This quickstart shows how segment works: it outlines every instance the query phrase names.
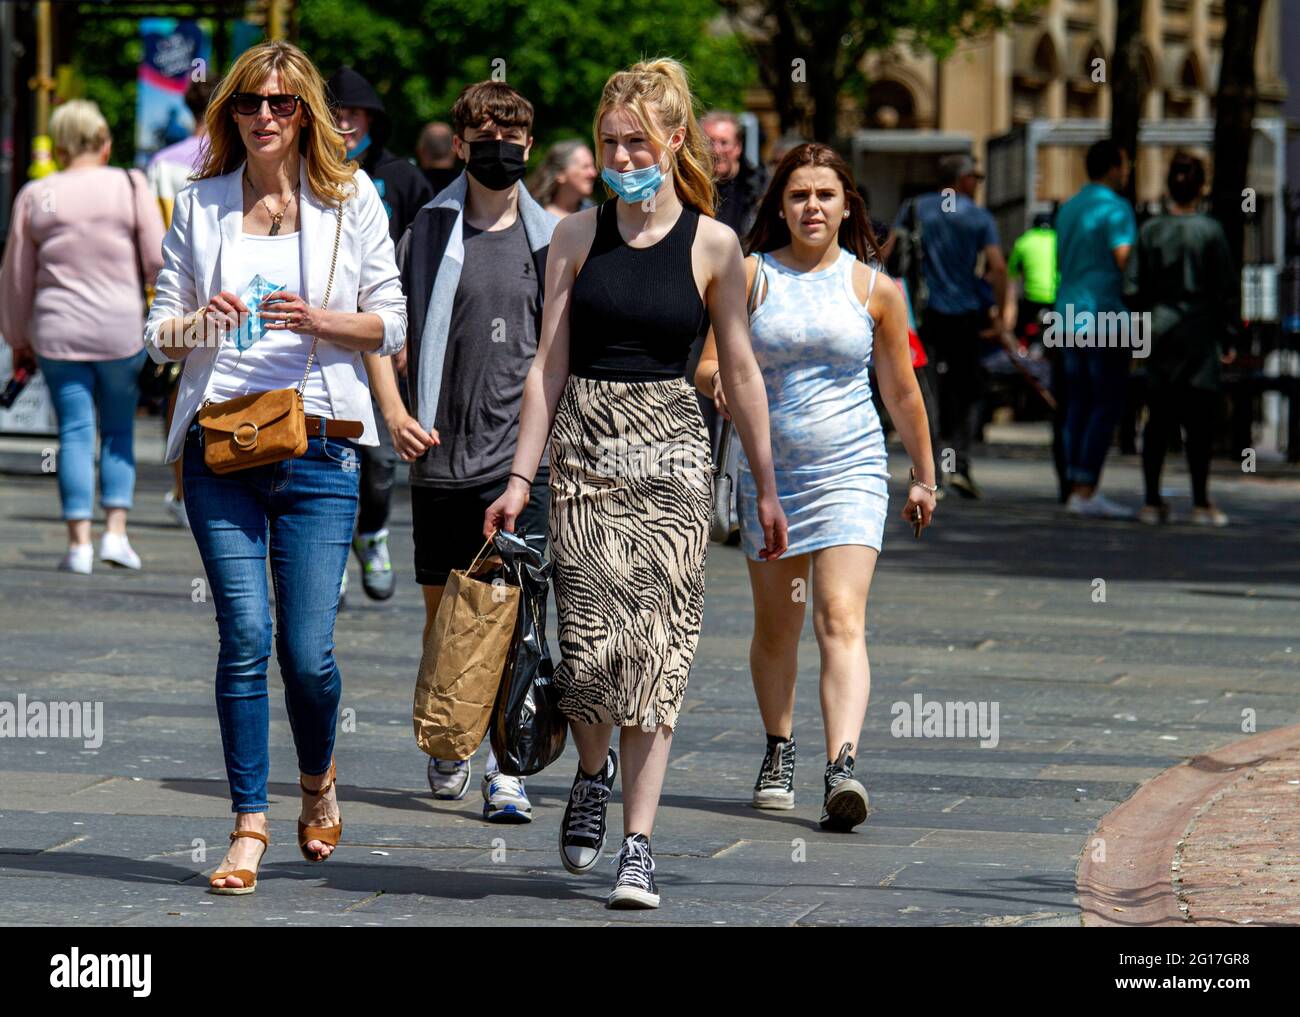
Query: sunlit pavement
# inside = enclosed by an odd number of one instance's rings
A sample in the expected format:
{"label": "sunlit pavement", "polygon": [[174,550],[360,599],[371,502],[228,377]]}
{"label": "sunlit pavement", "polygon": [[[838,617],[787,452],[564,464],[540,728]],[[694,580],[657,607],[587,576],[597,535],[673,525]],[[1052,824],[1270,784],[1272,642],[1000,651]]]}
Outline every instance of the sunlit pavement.
{"label": "sunlit pavement", "polygon": [[[482,751],[465,801],[433,801],[409,719],[424,608],[411,572],[410,497],[399,486],[392,529],[399,590],[386,604],[367,602],[353,561],[349,602],[335,634],[344,687],[337,755],[344,842],[328,863],[308,865],[295,848],[296,771],[277,669],[272,664],[272,842],[255,895],[231,898],[205,894],[206,876],[222,857],[231,821],[212,688],[217,645],[212,604],[194,592],[204,572],[189,534],[172,526],[161,504],[170,476],[160,465],[142,466],[130,533],[145,570],[134,574],[98,565],[90,578],[55,571],[64,543],[53,476],[0,476],[0,593],[4,606],[0,701],[103,703],[102,745],[69,738],[0,738],[0,922],[43,924],[450,924],[654,922],[708,924],[1079,924],[1075,871],[1098,822],[1149,778],[1203,752],[1299,721],[1300,483],[1293,474],[1269,479],[1216,470],[1211,493],[1233,519],[1227,530],[1071,520],[1060,512],[1043,450],[1002,448],[976,459],[983,501],[943,500],[936,525],[917,542],[898,517],[906,460],[894,449],[891,518],[867,613],[873,692],[856,771],[870,792],[873,814],[853,835],[819,830],[823,759],[811,614],[801,643],[796,810],[761,814],[747,804],[765,744],[747,669],[752,613],[744,560],[738,548],[710,546],[704,627],[653,837],[663,906],[658,912],[607,912],[602,903],[614,876],[612,858],[581,879],[565,874],[557,857],[558,826],[576,758],[573,751],[528,783],[535,818],[530,826],[495,827],[479,819]],[[986,736],[923,724],[927,704],[971,703],[997,726]],[[1107,466],[1106,494],[1137,507],[1141,480],[1132,459]],[[1176,511],[1187,514],[1186,476],[1172,455],[1166,483]],[[922,711],[913,727],[897,704]],[[617,797],[609,825],[622,828]]]}

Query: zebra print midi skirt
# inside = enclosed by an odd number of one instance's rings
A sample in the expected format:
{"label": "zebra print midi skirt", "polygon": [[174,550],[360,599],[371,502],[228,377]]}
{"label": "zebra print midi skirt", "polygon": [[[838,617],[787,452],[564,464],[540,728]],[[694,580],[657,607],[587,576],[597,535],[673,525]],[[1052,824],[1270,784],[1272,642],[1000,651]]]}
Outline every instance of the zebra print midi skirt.
{"label": "zebra print midi skirt", "polygon": [[554,674],[562,711],[570,720],[654,729],[660,724],[675,727],[700,633],[712,488],[709,442],[694,390],[683,378],[646,382],[619,382],[570,376],[558,405],[550,442],[550,491],[549,528],[561,660]]}

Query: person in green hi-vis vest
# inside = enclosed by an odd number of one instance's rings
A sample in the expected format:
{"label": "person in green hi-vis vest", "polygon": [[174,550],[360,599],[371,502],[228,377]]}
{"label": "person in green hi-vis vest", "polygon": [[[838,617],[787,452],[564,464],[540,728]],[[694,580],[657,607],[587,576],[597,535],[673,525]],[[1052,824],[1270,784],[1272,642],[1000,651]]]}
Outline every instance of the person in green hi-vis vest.
{"label": "person in green hi-vis vest", "polygon": [[1058,274],[1056,256],[1056,236],[1050,213],[1043,212],[1036,215],[1032,227],[1015,240],[1008,262],[1008,279],[1021,279],[1017,320],[1022,331],[1032,323],[1037,322],[1039,311],[1045,307],[1050,308],[1055,303]]}
{"label": "person in green hi-vis vest", "polygon": [[[1043,315],[1054,307],[1059,276],[1057,261],[1057,240],[1051,212],[1040,212],[1035,216],[1032,227],[1017,238],[1012,248],[1008,263],[1008,278],[1006,319],[1014,323],[1014,331],[1019,338],[1031,340],[1040,336],[1043,330]],[[1058,500],[1063,503],[1069,494],[1062,428],[1064,420],[1062,362],[1059,350],[1046,349],[1051,368],[1050,386],[1058,403],[1052,417],[1053,431],[1052,452],[1058,480]]]}

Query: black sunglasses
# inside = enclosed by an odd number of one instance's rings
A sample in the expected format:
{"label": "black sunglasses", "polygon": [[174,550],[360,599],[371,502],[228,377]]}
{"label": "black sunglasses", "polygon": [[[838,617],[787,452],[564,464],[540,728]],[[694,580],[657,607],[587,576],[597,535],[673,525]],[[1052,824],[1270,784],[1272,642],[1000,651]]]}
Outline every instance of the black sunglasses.
{"label": "black sunglasses", "polygon": [[274,94],[264,95],[252,92],[236,92],[232,98],[232,104],[237,115],[252,116],[259,114],[264,101],[268,102],[270,111],[273,116],[284,118],[292,116],[296,111],[301,98],[298,94]]}

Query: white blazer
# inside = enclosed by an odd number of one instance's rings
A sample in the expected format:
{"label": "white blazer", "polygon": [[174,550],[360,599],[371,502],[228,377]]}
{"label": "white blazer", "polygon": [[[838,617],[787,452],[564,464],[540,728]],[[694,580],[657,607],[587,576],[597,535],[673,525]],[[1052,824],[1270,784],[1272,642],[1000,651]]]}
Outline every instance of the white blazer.
{"label": "white blazer", "polygon": [[[163,242],[164,262],[144,330],[144,344],[151,358],[160,364],[169,362],[156,343],[163,321],[193,313],[221,291],[234,292],[239,284],[239,245],[243,230],[243,164],[231,173],[194,182],[177,195],[171,227]],[[391,356],[404,346],[406,335],[406,307],[394,255],[387,214],[373,182],[364,171],[357,170],[353,195],[344,203],[344,220],[328,310],[377,313],[383,320],[383,341],[378,353]],[[302,299],[318,308],[325,294],[337,221],[335,207],[323,204],[308,186],[305,158],[300,167],[299,219]],[[362,354],[322,340],[318,345],[313,372],[319,364],[336,417],[363,421],[360,445],[379,444]],[[197,347],[186,356],[165,456],[169,463],[182,454],[186,432],[205,394],[216,359],[217,348]]]}

